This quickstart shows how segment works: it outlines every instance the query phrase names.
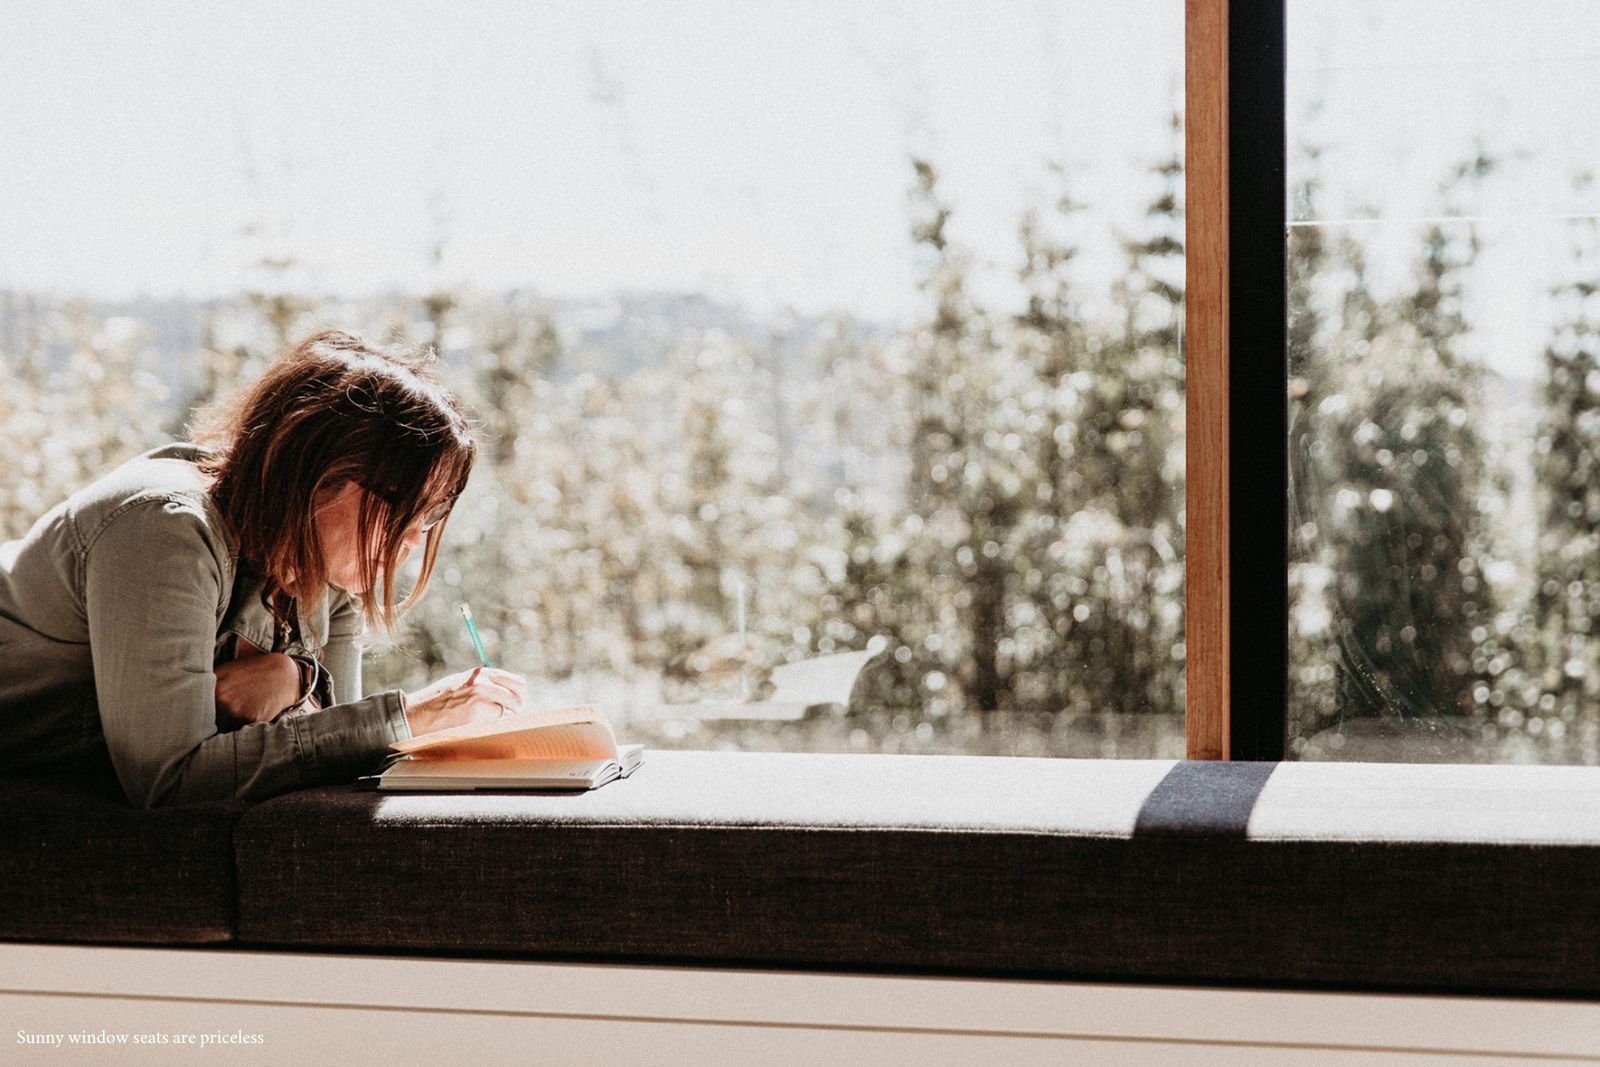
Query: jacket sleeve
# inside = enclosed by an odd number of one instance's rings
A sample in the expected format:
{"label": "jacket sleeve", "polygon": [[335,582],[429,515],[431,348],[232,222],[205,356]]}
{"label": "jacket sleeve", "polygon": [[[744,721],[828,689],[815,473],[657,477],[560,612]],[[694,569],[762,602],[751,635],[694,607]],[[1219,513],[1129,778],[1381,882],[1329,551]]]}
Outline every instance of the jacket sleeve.
{"label": "jacket sleeve", "polygon": [[409,736],[398,692],[345,703],[312,715],[285,716],[227,733],[217,733],[212,655],[225,570],[200,515],[178,501],[148,500],[129,505],[105,521],[84,546],[84,596],[98,705],[108,751],[124,791],[132,803],[142,808],[225,799],[257,800],[305,786],[347,781],[382,764],[391,742]]}

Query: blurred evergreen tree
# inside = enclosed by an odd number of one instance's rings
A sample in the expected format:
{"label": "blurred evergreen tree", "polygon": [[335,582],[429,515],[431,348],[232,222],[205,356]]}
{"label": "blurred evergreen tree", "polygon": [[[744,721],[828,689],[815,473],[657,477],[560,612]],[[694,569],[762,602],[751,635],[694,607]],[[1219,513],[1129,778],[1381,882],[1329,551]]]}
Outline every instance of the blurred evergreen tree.
{"label": "blurred evergreen tree", "polygon": [[1535,612],[1540,632],[1538,664],[1542,688],[1551,698],[1543,709],[1566,722],[1573,750],[1593,752],[1600,739],[1600,642],[1596,641],[1594,620],[1600,616],[1600,460],[1594,445],[1600,434],[1600,315],[1595,311],[1600,285],[1600,229],[1591,218],[1573,224],[1576,234],[1570,280],[1552,291],[1562,314],[1544,351],[1543,411],[1536,442],[1535,466],[1540,515]]}
{"label": "blurred evergreen tree", "polygon": [[1149,169],[1155,188],[1140,234],[1122,239],[1128,271],[1111,289],[1121,328],[1105,330],[1087,322],[1070,276],[1075,250],[1066,240],[1078,205],[1064,191],[1057,195],[1053,217],[1025,216],[1020,233],[1025,262],[1020,273],[1029,304],[1016,321],[1017,342],[1035,376],[1029,405],[1039,477],[1018,555],[1024,562],[1025,620],[1042,620],[1046,625],[1017,634],[1041,670],[1020,678],[1036,707],[1079,712],[1182,714],[1182,510],[1184,489],[1182,348],[1184,249],[1180,118],[1171,121],[1172,151]]}
{"label": "blurred evergreen tree", "polygon": [[1012,702],[1012,657],[1006,608],[1016,591],[1017,546],[1014,533],[1036,495],[1037,471],[1022,442],[1023,414],[1016,400],[1024,367],[1012,351],[997,343],[992,322],[967,289],[967,255],[950,241],[947,226],[951,213],[941,196],[934,166],[915,158],[911,208],[913,239],[927,266],[920,286],[931,306],[930,321],[913,336],[909,383],[912,417],[907,503],[921,521],[921,536],[911,543],[912,565],[925,583],[920,600],[926,634],[922,646],[942,668],[932,681],[945,677],[956,684],[960,702],[972,712],[1007,708]]}
{"label": "blurred evergreen tree", "polygon": [[1056,710],[1100,706],[1115,695],[1097,679],[1104,666],[1104,650],[1094,651],[1084,623],[1073,616],[1076,603],[1088,600],[1088,581],[1081,568],[1068,567],[1068,522],[1101,488],[1078,460],[1082,421],[1093,392],[1092,357],[1102,349],[1102,339],[1091,330],[1073,270],[1078,250],[1071,240],[1082,206],[1071,196],[1064,167],[1054,164],[1049,168],[1057,186],[1051,211],[1027,210],[1018,226],[1022,260],[1018,273],[1027,305],[1012,325],[1016,346],[1033,379],[1023,396],[1026,436],[1039,476],[1027,521],[1020,524],[1021,594],[1017,610],[1019,702],[1029,707]]}
{"label": "blurred evergreen tree", "polygon": [[[1340,645],[1338,708],[1342,717],[1480,716],[1479,682],[1495,643],[1483,624],[1492,617],[1491,595],[1480,568],[1486,529],[1479,498],[1486,488],[1484,450],[1478,429],[1481,368],[1460,352],[1468,327],[1462,312],[1462,286],[1479,248],[1470,223],[1432,223],[1426,226],[1411,288],[1380,313],[1371,303],[1354,248],[1349,253],[1357,279],[1346,295],[1344,329],[1335,351],[1349,354],[1342,393],[1350,403],[1338,406],[1354,429],[1335,438],[1329,451],[1331,543],[1335,544],[1336,616]],[[1455,214],[1455,197],[1494,168],[1493,160],[1481,153],[1459,167],[1442,188],[1446,214]]]}
{"label": "blurred evergreen tree", "polygon": [[1185,488],[1183,324],[1184,271],[1183,152],[1182,115],[1175,112],[1169,120],[1170,153],[1151,167],[1157,193],[1146,208],[1143,234],[1123,241],[1128,268],[1112,289],[1124,316],[1121,344],[1109,350],[1113,360],[1099,360],[1093,370],[1094,394],[1101,402],[1079,426],[1097,439],[1086,440],[1079,454],[1093,456],[1097,447],[1106,460],[1106,502],[1124,532],[1118,544],[1108,546],[1106,564],[1114,581],[1106,604],[1108,657],[1117,667],[1113,686],[1122,710],[1182,714],[1181,660],[1176,653],[1183,636],[1182,587],[1184,534],[1177,520],[1183,509]]}

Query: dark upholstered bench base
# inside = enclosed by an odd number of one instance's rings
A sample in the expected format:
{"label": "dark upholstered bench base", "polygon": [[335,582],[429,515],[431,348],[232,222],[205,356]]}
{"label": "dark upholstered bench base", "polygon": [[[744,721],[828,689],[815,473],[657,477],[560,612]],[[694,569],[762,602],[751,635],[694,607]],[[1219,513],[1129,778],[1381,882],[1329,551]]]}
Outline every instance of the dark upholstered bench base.
{"label": "dark upholstered bench base", "polygon": [[236,896],[232,847],[234,828],[244,805],[212,804],[149,812],[130,808],[113,777],[56,777],[0,779],[0,937],[16,940],[161,944],[204,944],[230,941],[235,933]]}
{"label": "dark upholstered bench base", "polygon": [[[1025,976],[1451,991],[1600,995],[1600,822],[1594,801],[1562,820],[1523,819],[1516,834],[1493,831],[1538,803],[1540,782],[1600,793],[1600,773],[1577,768],[1423,768],[731,754],[656,752],[637,777],[587,796],[390,796],[329,788],[279,798],[253,809],[240,823],[241,940],[261,944]],[[1560,822],[1568,841],[1537,836]]]}

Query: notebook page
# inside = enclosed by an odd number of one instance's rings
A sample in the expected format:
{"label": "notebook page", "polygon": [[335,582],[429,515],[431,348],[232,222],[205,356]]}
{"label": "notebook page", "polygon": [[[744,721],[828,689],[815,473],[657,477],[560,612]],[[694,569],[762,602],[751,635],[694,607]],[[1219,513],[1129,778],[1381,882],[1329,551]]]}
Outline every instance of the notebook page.
{"label": "notebook page", "polygon": [[602,720],[604,716],[592,706],[581,705],[570,707],[543,709],[429,733],[391,744],[392,749],[403,752],[416,752],[446,745],[454,746],[458,743],[520,732],[549,726]]}
{"label": "notebook page", "polygon": [[505,735],[474,738],[431,746],[415,754],[414,759],[614,759],[616,754],[616,744],[610,726],[600,721],[552,726]]}

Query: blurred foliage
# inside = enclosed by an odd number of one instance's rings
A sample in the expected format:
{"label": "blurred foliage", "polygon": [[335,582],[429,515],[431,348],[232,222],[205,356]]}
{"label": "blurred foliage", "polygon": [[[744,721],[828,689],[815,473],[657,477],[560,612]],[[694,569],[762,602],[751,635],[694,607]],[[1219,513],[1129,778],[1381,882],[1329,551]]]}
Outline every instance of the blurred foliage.
{"label": "blurred foliage", "polygon": [[[1019,307],[991,307],[977,297],[934,162],[914,159],[908,207],[925,314],[901,330],[836,316],[758,321],[694,295],[622,293],[578,301],[459,288],[350,301],[305,295],[291,259],[269,263],[240,298],[156,309],[0,293],[1,537],[16,537],[56,501],[125,458],[181,433],[192,410],[255,376],[288,343],[323,324],[435,349],[437,373],[472,409],[484,446],[482,463],[449,522],[432,593],[391,640],[372,634],[368,688],[413,687],[472,658],[454,605],[471,602],[493,659],[533,677],[536,699],[601,701],[651,743],[894,751],[1173,756],[1183,752],[1183,231],[1181,133],[1174,119],[1172,154],[1147,168],[1148,206],[1116,278],[1088,278],[1075,249],[1091,220],[1058,167],[1051,199],[1018,221]],[[1546,352],[1535,443],[1519,454],[1494,416],[1506,385],[1468,356],[1464,284],[1478,251],[1470,227],[1422,227],[1409,285],[1380,295],[1368,281],[1367,250],[1351,231],[1299,226],[1290,232],[1291,731],[1300,756],[1350,755],[1365,737],[1406,737],[1452,758],[1600,759],[1600,652],[1589,637],[1600,592],[1600,468],[1590,444],[1600,426],[1600,318],[1594,281],[1600,235],[1575,228],[1572,277],[1555,295],[1564,313]],[[851,709],[795,723],[652,720],[660,704],[734,697],[732,661],[756,668],[865,645],[884,638],[887,650]],[[1444,214],[1495,164],[1479,152],[1440,185]],[[1316,151],[1309,150],[1297,204],[1319,196]],[[1537,516],[1537,551],[1519,551],[1518,530]]]}
{"label": "blurred foliage", "polygon": [[[1568,760],[1591,762],[1600,740],[1600,643],[1595,642],[1595,618],[1600,615],[1600,460],[1594,443],[1600,439],[1600,227],[1593,218],[1573,223],[1569,281],[1554,289],[1560,316],[1544,354],[1543,411],[1534,446],[1540,512],[1535,593],[1531,610],[1519,611],[1513,630],[1522,643],[1533,643],[1538,655],[1526,665],[1535,676],[1525,688],[1539,695],[1534,706],[1501,708],[1506,727],[1525,728],[1534,717],[1549,723]],[[1592,183],[1586,176],[1577,182],[1582,187]]]}
{"label": "blurred foliage", "polygon": [[[119,461],[181,432],[188,413],[255,376],[284,347],[319,325],[342,326],[376,339],[433,347],[436,371],[473,411],[484,446],[482,463],[450,519],[431,592],[392,641],[372,634],[367,688],[414,687],[470,659],[455,604],[471,602],[493,660],[531,675],[537,700],[594,699],[658,743],[1166,756],[1182,754],[1182,133],[1174,119],[1171,155],[1149,169],[1151,206],[1139,233],[1125,236],[1126,275],[1098,288],[1076,276],[1071,235],[1086,224],[1057,167],[1058,196],[1019,224],[1023,309],[983,307],[968,287],[969,254],[951,239],[934,164],[915,159],[909,204],[913,242],[923,265],[924,320],[898,332],[840,316],[759,323],[698,297],[622,294],[580,302],[442,288],[418,297],[339,301],[306,295],[293,257],[265,258],[242,297],[196,307],[195,344],[173,350],[127,313],[4,295],[4,369],[20,385],[0,401],[9,453],[29,457],[4,479],[0,534],[15,536],[54,502]],[[743,606],[746,643],[731,654],[756,668],[888,641],[849,714],[792,724],[644,722],[659,704],[734,697],[724,663]]]}
{"label": "blurred foliage", "polygon": [[130,315],[99,316],[85,301],[48,302],[26,295],[4,294],[0,296],[0,313],[11,326],[12,342],[0,360],[0,447],[5,475],[0,481],[0,539],[19,537],[51,507],[99,473],[163,440],[177,428],[151,415],[168,408],[169,392],[157,375],[158,355],[150,346],[148,329]]}
{"label": "blurred foliage", "polygon": [[[1577,698],[1600,677],[1588,634],[1600,505],[1600,472],[1592,461],[1593,407],[1595,322],[1583,305],[1596,254],[1592,229],[1574,261],[1567,313],[1547,354],[1542,392],[1528,391],[1464,354],[1471,335],[1464,288],[1479,250],[1475,224],[1420,224],[1410,284],[1380,298],[1368,281],[1368,250],[1349,228],[1295,227],[1289,241],[1289,386],[1291,497],[1290,749],[1305,757],[1600,762],[1600,703]],[[1480,147],[1446,176],[1439,189],[1439,216],[1459,215],[1497,162]],[[1320,185],[1319,151],[1305,146],[1293,198],[1301,215],[1313,218]],[[1533,514],[1540,520],[1535,551],[1519,549]],[[1529,410],[1540,427],[1535,445],[1517,421]]]}

